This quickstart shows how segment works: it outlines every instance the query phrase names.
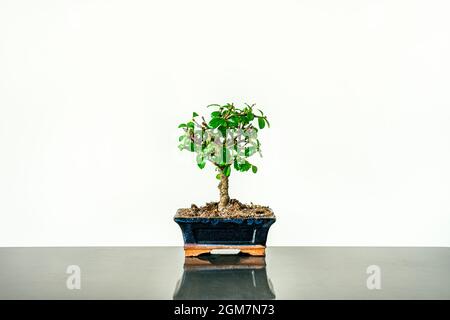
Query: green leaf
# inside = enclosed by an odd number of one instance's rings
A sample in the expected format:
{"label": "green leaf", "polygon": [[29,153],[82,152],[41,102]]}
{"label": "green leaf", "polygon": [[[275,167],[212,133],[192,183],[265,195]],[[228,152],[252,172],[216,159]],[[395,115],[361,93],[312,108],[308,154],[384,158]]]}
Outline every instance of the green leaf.
{"label": "green leaf", "polygon": [[228,119],[228,123],[229,125],[234,127],[238,125],[239,123],[239,117],[235,116],[233,116]]}
{"label": "green leaf", "polygon": [[196,158],[197,164],[200,169],[203,169],[204,168],[206,164],[203,154],[198,154]]}
{"label": "green leaf", "polygon": [[[227,133],[226,127],[224,126],[220,126],[218,129],[220,132],[222,136],[222,137],[226,137]],[[226,121],[225,124],[226,126]]]}
{"label": "green leaf", "polygon": [[237,160],[235,159],[233,164],[235,169],[238,171],[240,171],[240,166]]}
{"label": "green leaf", "polygon": [[253,113],[249,112],[251,113],[248,113],[246,117],[247,117],[248,121],[251,122],[254,118],[254,117]]}
{"label": "green leaf", "polygon": [[197,164],[200,169],[203,169],[205,167],[206,163],[207,162],[199,162],[201,163],[197,163]]}
{"label": "green leaf", "polygon": [[182,128],[187,127],[187,125],[183,123],[179,125],[178,128]]}
{"label": "green leaf", "polygon": [[265,120],[263,118],[259,117],[258,120],[258,125],[260,129],[263,129],[265,126]]}
{"label": "green leaf", "polygon": [[231,168],[229,165],[225,167],[223,171],[223,174],[225,174],[225,176],[229,177],[231,172]]}
{"label": "green leaf", "polygon": [[241,171],[245,171],[244,172],[249,170],[250,169],[252,165],[247,161],[243,164],[241,164]]}
{"label": "green leaf", "polygon": [[256,174],[258,169],[257,166],[252,165],[252,172]]}
{"label": "green leaf", "polygon": [[193,122],[188,122],[187,125],[188,128],[194,129],[195,125]]}
{"label": "green leaf", "polygon": [[194,118],[198,116],[198,113],[194,112],[193,111],[193,116],[192,117]]}
{"label": "green leaf", "polygon": [[253,144],[250,148],[249,155],[250,156],[254,155],[257,151],[257,147],[254,145]]}
{"label": "green leaf", "polygon": [[211,113],[211,117],[216,118],[216,117],[220,117],[221,116],[221,112],[219,111],[215,111]]}
{"label": "green leaf", "polygon": [[181,141],[187,136],[184,135],[180,136],[178,140],[181,142]]}
{"label": "green leaf", "polygon": [[221,175],[220,173],[216,175],[216,179],[220,180],[221,178],[222,173]]}
{"label": "green leaf", "polygon": [[216,128],[223,125],[226,125],[226,121],[224,119],[220,118],[214,118],[209,122],[209,126],[213,128]]}
{"label": "green leaf", "polygon": [[208,108],[213,106],[220,107],[220,105],[218,104],[211,104],[206,107]]}

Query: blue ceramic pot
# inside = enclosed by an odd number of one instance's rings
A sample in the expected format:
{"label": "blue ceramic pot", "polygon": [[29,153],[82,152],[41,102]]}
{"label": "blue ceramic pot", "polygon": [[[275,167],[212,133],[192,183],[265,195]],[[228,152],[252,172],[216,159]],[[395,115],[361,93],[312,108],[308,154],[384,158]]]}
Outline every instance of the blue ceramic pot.
{"label": "blue ceramic pot", "polygon": [[175,217],[174,220],[181,228],[185,245],[222,245],[226,246],[247,245],[251,246],[258,245],[265,246],[269,229],[271,225],[275,222],[275,217],[263,218],[191,218]]}

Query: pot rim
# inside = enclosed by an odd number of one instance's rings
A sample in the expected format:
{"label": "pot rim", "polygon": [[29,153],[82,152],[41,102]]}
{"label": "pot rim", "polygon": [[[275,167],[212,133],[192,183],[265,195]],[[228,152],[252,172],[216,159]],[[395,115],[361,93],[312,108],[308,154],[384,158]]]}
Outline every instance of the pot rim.
{"label": "pot rim", "polygon": [[228,221],[239,220],[276,220],[276,216],[275,215],[268,217],[187,217],[179,216],[175,215],[174,218],[175,222],[177,220],[224,220]]}

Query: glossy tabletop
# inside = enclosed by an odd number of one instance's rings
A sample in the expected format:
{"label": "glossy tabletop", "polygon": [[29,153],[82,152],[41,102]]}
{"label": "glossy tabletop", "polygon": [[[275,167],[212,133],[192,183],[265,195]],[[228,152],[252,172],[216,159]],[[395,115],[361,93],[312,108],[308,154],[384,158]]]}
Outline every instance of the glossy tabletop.
{"label": "glossy tabletop", "polygon": [[450,299],[450,248],[444,248],[304,247],[269,247],[265,258],[224,255],[203,256],[196,258],[184,258],[183,249],[178,247],[60,247],[56,248],[0,248],[0,299]]}

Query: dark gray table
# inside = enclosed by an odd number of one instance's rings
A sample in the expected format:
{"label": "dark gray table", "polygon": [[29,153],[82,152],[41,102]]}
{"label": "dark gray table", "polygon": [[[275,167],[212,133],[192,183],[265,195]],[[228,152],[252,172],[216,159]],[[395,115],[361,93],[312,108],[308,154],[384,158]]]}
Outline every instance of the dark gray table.
{"label": "dark gray table", "polygon": [[[193,299],[349,299],[450,299],[450,248],[440,248],[294,247],[269,247],[266,259],[251,259],[243,257],[215,256],[191,260],[186,265],[181,247],[98,247],[72,248],[0,248],[0,299]],[[81,289],[73,289],[74,283],[79,280]],[[379,283],[382,287],[378,289],[373,285]]]}

